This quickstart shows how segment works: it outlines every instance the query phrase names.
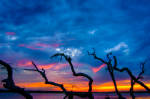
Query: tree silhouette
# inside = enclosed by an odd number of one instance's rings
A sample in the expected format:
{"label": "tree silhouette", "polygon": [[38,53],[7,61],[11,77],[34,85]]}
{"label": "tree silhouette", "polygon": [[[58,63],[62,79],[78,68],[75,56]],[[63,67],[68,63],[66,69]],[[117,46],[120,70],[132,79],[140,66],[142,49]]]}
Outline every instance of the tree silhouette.
{"label": "tree silhouette", "polygon": [[1,60],[0,61],[1,66],[2,65],[6,68],[7,72],[8,75],[6,79],[2,80],[4,88],[9,89],[11,91],[16,92],[22,95],[27,99],[33,99],[32,95],[30,95],[27,91],[23,90],[25,89],[18,86],[16,86],[14,81],[13,78],[13,68],[7,63]]}
{"label": "tree silhouette", "polygon": [[69,99],[73,99],[73,95],[68,92],[67,91],[64,87],[63,84],[59,84],[51,81],[48,81],[48,79],[45,73],[45,70],[42,68],[41,70],[39,69],[38,68],[34,62],[32,60],[32,63],[35,68],[36,69],[23,69],[26,70],[33,71],[37,71],[42,77],[45,81],[45,84],[49,84],[52,85],[57,86],[62,89],[62,90],[65,94],[65,95],[64,99],[67,99],[65,98],[69,97]]}
{"label": "tree silhouette", "polygon": [[[115,90],[119,98],[120,99],[124,98],[122,96],[120,97],[121,94],[118,92],[117,86],[115,82],[116,82],[114,78],[114,74],[112,73],[115,69],[115,71],[124,72],[124,71],[127,72],[130,77],[131,81],[130,94],[132,98],[133,99],[135,99],[134,90],[133,90],[135,83],[137,83],[146,89],[146,91],[150,93],[150,89],[141,81],[139,80],[143,78],[142,75],[144,72],[144,66],[146,62],[147,61],[145,61],[140,64],[141,66],[141,71],[137,77],[136,78],[128,68],[124,68],[120,69],[117,67],[117,61],[116,56],[111,57],[113,58],[109,57],[113,54],[112,53],[108,53],[107,56],[108,62],[107,62],[100,58],[96,56],[95,50],[93,49],[94,51],[92,53],[88,52],[88,54],[93,56],[95,59],[99,60],[107,65],[108,71],[109,71],[113,81],[114,82]],[[114,61],[114,64],[112,64],[112,61]]]}
{"label": "tree silhouette", "polygon": [[115,87],[116,94],[117,94],[119,99],[125,99],[122,95],[118,90],[117,85],[114,74],[114,69],[112,63],[112,58],[111,60],[110,55],[113,53],[108,53],[107,56],[108,61],[103,60],[103,59],[96,56],[95,50],[94,48],[92,53],[88,52],[88,55],[92,55],[96,60],[98,60],[107,65],[107,68],[111,77],[112,80]]}
{"label": "tree silhouette", "polygon": [[[133,89],[136,82],[131,78],[131,85],[130,90],[130,94],[132,98],[133,99],[135,99],[134,90]],[[137,77],[136,79],[139,80],[139,79],[143,79],[142,75],[144,74],[144,66],[146,62],[145,60],[144,62],[143,62],[139,65],[141,65],[141,71]]]}
{"label": "tree silhouette", "polygon": [[94,97],[92,93],[92,87],[93,79],[88,75],[84,73],[76,73],[76,72],[72,63],[72,60],[70,56],[66,55],[63,53],[57,53],[52,56],[51,57],[51,58],[59,56],[61,57],[61,60],[63,56],[65,59],[69,64],[71,68],[71,70],[73,74],[73,76],[81,76],[86,78],[90,81],[89,82],[88,86],[89,85],[88,93],[83,94],[85,95],[81,94],[83,95],[79,94],[80,97],[88,97],[90,99],[94,99]]}
{"label": "tree silhouette", "polygon": [[142,77],[143,79],[142,75],[144,72],[144,66],[146,62],[146,61],[141,63],[141,68],[143,70],[139,73],[138,77],[135,77],[132,73],[128,68],[124,68],[120,69],[117,67],[117,61],[116,56],[113,56],[114,61],[114,65],[113,68],[117,71],[122,72],[126,71],[130,77],[131,78],[131,82],[130,95],[131,95],[133,99],[135,99],[134,92],[133,91],[133,87],[135,83],[137,83],[146,89],[146,91],[150,93],[150,89],[141,81],[140,80]]}
{"label": "tree silhouette", "polygon": [[91,94],[93,93],[90,93],[86,94],[88,93],[83,93],[71,92],[67,91],[63,85],[64,84],[59,84],[54,82],[48,81],[48,79],[45,73],[45,70],[42,68],[41,70],[39,69],[38,68],[34,62],[32,62],[32,63],[35,68],[36,69],[23,69],[26,70],[31,71],[35,71],[39,73],[42,77],[43,79],[44,77],[45,83],[46,84],[48,84],[60,87],[65,94],[65,95],[64,99],[66,99],[68,96],[68,99],[73,99],[74,96],[85,97],[89,97],[89,99],[94,99],[93,95]]}

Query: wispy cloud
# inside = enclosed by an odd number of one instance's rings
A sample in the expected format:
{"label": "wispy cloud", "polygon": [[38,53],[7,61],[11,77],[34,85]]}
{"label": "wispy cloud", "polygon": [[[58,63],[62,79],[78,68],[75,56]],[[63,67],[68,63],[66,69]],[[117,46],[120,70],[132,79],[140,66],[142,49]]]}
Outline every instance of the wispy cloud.
{"label": "wispy cloud", "polygon": [[104,67],[107,65],[105,64],[103,64],[98,67],[92,67],[92,71],[95,73],[99,71]]}
{"label": "wispy cloud", "polygon": [[66,54],[67,55],[72,56],[70,57],[80,56],[78,55],[82,54],[81,49],[75,48],[56,48],[57,53],[58,52],[62,52]]}
{"label": "wispy cloud", "polygon": [[105,51],[106,53],[118,51],[122,50],[122,52],[125,52],[123,53],[128,54],[129,53],[129,49],[128,45],[124,42],[120,42],[120,43],[113,47],[106,50]]}
{"label": "wispy cloud", "polygon": [[16,33],[14,32],[6,32],[6,35],[16,35]]}

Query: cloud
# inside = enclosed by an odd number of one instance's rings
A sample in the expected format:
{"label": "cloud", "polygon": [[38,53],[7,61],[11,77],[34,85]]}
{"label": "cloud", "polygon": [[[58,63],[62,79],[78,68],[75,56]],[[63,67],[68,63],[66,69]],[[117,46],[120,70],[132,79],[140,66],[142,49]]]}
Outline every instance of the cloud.
{"label": "cloud", "polygon": [[106,50],[104,51],[107,53],[112,52],[119,51],[123,49],[122,53],[123,51],[124,53],[127,54],[129,53],[129,49],[127,44],[124,42],[120,42],[120,43],[113,47]]}
{"label": "cloud", "polygon": [[92,71],[95,73],[99,71],[104,67],[107,65],[105,64],[103,64],[98,67],[92,67]]}
{"label": "cloud", "polygon": [[83,53],[80,51],[82,50],[75,48],[56,48],[56,51],[59,52],[66,53],[64,54],[68,55],[72,57],[78,56]]}
{"label": "cloud", "polygon": [[[64,63],[56,65],[50,65],[51,63],[55,63],[55,60],[50,60],[48,57],[57,52],[63,52],[70,56],[76,58],[72,61],[78,61],[78,63],[84,63],[78,71],[86,72],[90,75],[93,75],[91,68],[99,64],[93,60],[88,56],[86,52],[88,49],[95,48],[98,56],[102,57],[106,55],[106,53],[113,52],[120,53],[122,54],[116,54],[119,60],[120,66],[126,66],[133,65],[129,67],[133,72],[137,71],[136,67],[132,63],[136,64],[138,62],[142,60],[147,56],[149,56],[150,52],[149,41],[150,43],[150,28],[149,30],[150,22],[149,14],[150,6],[150,1],[148,0],[137,1],[129,0],[113,0],[115,1],[107,0],[47,0],[47,2],[40,0],[36,2],[32,0],[22,0],[21,2],[18,0],[13,1],[9,0],[0,0],[0,10],[0,19],[0,51],[1,59],[9,60],[9,63],[15,64],[17,60],[26,59],[38,61],[38,65],[42,65],[46,68],[51,70],[62,71],[67,64]],[[97,80],[100,81],[104,81],[103,77],[100,77],[99,73],[105,76],[105,71],[101,70],[103,72],[98,72],[93,76],[98,75]],[[98,71],[101,67],[97,67],[94,71]],[[31,64],[27,62],[23,66]],[[128,62],[125,62],[126,58],[128,59]],[[126,55],[126,57],[123,56],[122,53]],[[146,76],[150,76],[147,73]],[[127,78],[128,76],[123,77]],[[83,66],[86,65],[86,67]]]}
{"label": "cloud", "polygon": [[16,35],[16,33],[14,32],[6,32],[6,35]]}
{"label": "cloud", "polygon": [[9,35],[7,35],[6,38],[6,40],[13,41],[17,40],[19,38],[17,36]]}
{"label": "cloud", "polygon": [[33,50],[37,50],[46,51],[50,50],[52,48],[53,49],[58,47],[62,45],[63,44],[55,43],[49,44],[36,42],[31,42],[33,43],[25,44],[19,44],[18,47],[21,47]]}
{"label": "cloud", "polygon": [[89,31],[88,33],[93,35],[94,33],[95,35],[96,30],[91,30],[93,31]]}

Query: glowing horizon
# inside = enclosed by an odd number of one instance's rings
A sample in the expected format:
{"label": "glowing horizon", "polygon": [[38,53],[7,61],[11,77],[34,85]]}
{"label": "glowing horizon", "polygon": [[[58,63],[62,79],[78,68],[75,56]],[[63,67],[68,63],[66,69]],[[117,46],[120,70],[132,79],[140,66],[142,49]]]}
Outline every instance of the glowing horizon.
{"label": "glowing horizon", "polygon": [[[16,83],[16,85],[17,85],[24,88],[28,90],[36,90],[40,91],[41,88],[41,91],[63,91],[60,88],[52,85],[46,84],[43,82],[36,82],[28,83],[24,82],[26,83]],[[115,92],[115,89],[112,81],[110,81],[105,83],[99,84],[97,85],[93,84],[93,92]],[[75,84],[65,83],[63,84],[64,86],[67,90],[67,91],[82,92],[87,92],[88,90],[88,85],[87,82],[84,82],[86,83],[84,84],[80,83],[80,84],[78,83],[80,87],[76,87]],[[130,80],[119,80],[121,81],[117,81],[117,87],[119,90],[120,91],[124,91],[128,92],[130,89]],[[135,84],[134,87],[134,91],[146,91],[143,87],[138,84]],[[150,81],[148,81],[149,83],[145,83],[145,85],[146,85],[150,88]],[[86,84],[87,85],[86,87],[85,84]],[[0,87],[2,87],[1,85]]]}

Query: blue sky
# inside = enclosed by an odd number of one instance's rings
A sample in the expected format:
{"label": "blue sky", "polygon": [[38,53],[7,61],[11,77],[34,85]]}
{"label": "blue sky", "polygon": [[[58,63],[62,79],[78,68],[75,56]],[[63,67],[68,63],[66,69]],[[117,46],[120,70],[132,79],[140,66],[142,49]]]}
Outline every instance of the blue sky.
{"label": "blue sky", "polygon": [[[24,64],[29,61],[33,60],[38,64],[50,64],[55,62],[58,63],[65,63],[65,61],[59,62],[59,59],[50,59],[50,56],[58,52],[63,52],[70,55],[75,63],[80,64],[77,68],[83,72],[87,73],[93,77],[97,83],[100,83],[112,80],[107,76],[106,79],[102,79],[106,74],[109,76],[106,70],[102,69],[96,73],[96,74],[92,72],[91,68],[95,67],[99,67],[102,63],[95,61],[92,57],[87,55],[87,50],[92,50],[92,48],[95,48],[97,55],[105,59],[106,54],[109,52],[113,52],[113,54],[117,56],[120,67],[129,67],[136,76],[140,70],[139,63],[150,57],[150,48],[149,44],[150,32],[149,26],[150,26],[150,0],[84,0],[38,0],[38,2],[34,0],[0,0],[0,5],[0,59],[11,63],[14,67],[20,69],[33,67],[22,66],[18,63]],[[145,80],[149,80],[149,70],[150,61],[145,66]],[[116,73],[118,79],[126,79],[129,77],[123,72],[123,77]],[[59,72],[64,72],[69,71],[69,67],[68,69],[60,69]],[[22,71],[22,77],[27,78],[23,75],[32,75]],[[52,71],[50,68],[48,71]]]}

